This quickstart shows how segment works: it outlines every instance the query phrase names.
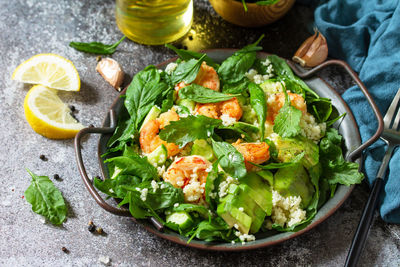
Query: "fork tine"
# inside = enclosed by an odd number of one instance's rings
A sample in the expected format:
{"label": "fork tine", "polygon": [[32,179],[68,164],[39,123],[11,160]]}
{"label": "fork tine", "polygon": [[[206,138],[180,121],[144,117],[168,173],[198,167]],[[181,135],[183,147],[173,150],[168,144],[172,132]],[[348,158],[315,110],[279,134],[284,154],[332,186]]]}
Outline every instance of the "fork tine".
{"label": "fork tine", "polygon": [[[384,117],[384,124],[385,128],[390,128],[390,125],[393,117],[396,110],[396,108],[400,100],[400,87],[396,94],[390,106],[387,111],[385,116]],[[396,118],[397,120],[397,117]]]}
{"label": "fork tine", "polygon": [[396,116],[394,120],[392,129],[397,131],[399,125],[400,119],[400,107],[397,112]]}

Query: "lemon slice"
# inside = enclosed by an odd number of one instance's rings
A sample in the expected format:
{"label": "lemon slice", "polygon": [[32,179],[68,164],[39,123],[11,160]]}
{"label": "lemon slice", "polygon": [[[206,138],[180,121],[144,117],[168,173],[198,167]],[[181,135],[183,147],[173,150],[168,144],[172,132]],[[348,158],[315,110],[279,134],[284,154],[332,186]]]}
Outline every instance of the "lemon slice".
{"label": "lemon slice", "polygon": [[40,85],[36,85],[30,89],[25,98],[24,103],[24,108],[26,119],[34,131],[48,138],[55,139],[65,139],[74,137],[78,131],[82,129],[84,126],[76,121],[70,114],[70,111],[67,105],[63,103],[57,95],[56,90]]}
{"label": "lemon slice", "polygon": [[70,91],[80,91],[80,80],[78,72],[72,62],[56,54],[38,54],[20,64],[15,70],[12,76],[12,79],[26,83],[39,84],[56,89]]}

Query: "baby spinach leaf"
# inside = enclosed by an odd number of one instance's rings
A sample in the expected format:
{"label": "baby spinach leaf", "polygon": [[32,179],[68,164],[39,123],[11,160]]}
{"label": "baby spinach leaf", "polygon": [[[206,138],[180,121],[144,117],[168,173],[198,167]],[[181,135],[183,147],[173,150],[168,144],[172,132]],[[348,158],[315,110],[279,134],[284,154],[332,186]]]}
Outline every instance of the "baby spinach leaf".
{"label": "baby spinach leaf", "polygon": [[92,180],[94,185],[97,189],[111,197],[123,199],[126,195],[126,190],[122,187],[125,186],[133,186],[139,184],[142,180],[138,177],[130,175],[117,175],[115,179],[108,179],[102,180],[96,177]]}
{"label": "baby spinach leaf", "polygon": [[237,237],[233,237],[232,232],[229,227],[221,217],[216,217],[211,220],[205,220],[199,223],[197,228],[191,237],[188,241],[188,243],[195,237],[199,239],[204,240],[208,242],[215,241],[219,241],[223,240],[226,241],[230,241],[236,238]]}
{"label": "baby spinach leaf", "polygon": [[119,41],[113,44],[105,44],[98,42],[82,43],[84,42],[71,42],[70,41],[69,46],[79,51],[89,53],[107,55],[113,54],[118,46],[126,37],[127,36],[123,36]]}
{"label": "baby spinach leaf", "polygon": [[224,136],[224,139],[231,139],[231,138],[235,139],[242,138],[247,141],[252,142],[252,141],[256,141],[254,135],[255,134],[259,133],[259,129],[255,126],[254,125],[242,122],[238,121],[240,122],[236,122],[232,125],[228,126],[219,126],[216,130],[216,134],[221,135],[219,136]]}
{"label": "baby spinach leaf", "polygon": [[214,103],[224,101],[231,99],[236,96],[238,96],[241,94],[230,95],[215,91],[211,89],[195,84],[191,84],[179,90],[179,97],[183,99],[187,99],[192,100],[199,103]]}
{"label": "baby spinach leaf", "polygon": [[250,69],[256,59],[256,51],[262,50],[262,47],[257,46],[264,36],[263,34],[255,43],[248,45],[234,53],[233,55],[224,60],[218,69],[218,73],[223,82],[234,83],[238,82],[244,78],[246,72]]}
{"label": "baby spinach leaf", "polygon": [[290,98],[288,94],[284,90],[286,98],[284,106],[280,109],[278,114],[275,119],[273,128],[274,132],[283,137],[293,137],[299,134],[300,130],[300,121],[302,114],[302,112],[291,105]]}
{"label": "baby spinach leaf", "polygon": [[179,49],[170,44],[165,44],[165,48],[166,47],[174,51],[182,60],[187,61],[191,59],[199,59],[204,56],[203,60],[206,61],[207,65],[214,67],[217,67],[217,64],[209,57],[205,54],[193,51],[183,49]]}
{"label": "baby spinach leaf", "polygon": [[124,102],[126,108],[131,117],[131,132],[138,129],[140,124],[144,118],[150,110],[156,101],[161,97],[162,93],[168,89],[168,85],[164,82],[160,80],[160,74],[155,66],[148,66],[143,70],[136,74],[133,79],[126,92],[126,98]]}
{"label": "baby spinach leaf", "polygon": [[133,156],[120,156],[111,158],[106,160],[105,163],[112,163],[116,169],[112,175],[113,178],[119,175],[129,175],[139,177],[143,181],[153,180],[158,180],[158,174],[156,168],[148,162],[147,158],[143,158],[138,155]]}
{"label": "baby spinach leaf", "polygon": [[177,144],[181,147],[185,146],[188,143],[198,139],[206,139],[210,137],[213,133],[215,127],[222,125],[221,120],[210,118],[202,115],[195,116],[191,116],[193,115],[181,119],[177,121],[171,121],[164,129],[160,131],[159,135],[161,139],[166,141],[169,143],[173,143]]}
{"label": "baby spinach leaf", "polygon": [[265,128],[265,123],[267,111],[267,106],[265,94],[262,88],[256,84],[254,83],[250,83],[249,85],[250,99],[250,103],[257,115],[258,122],[260,126],[261,137],[264,138]]}
{"label": "baby spinach leaf", "polygon": [[36,213],[41,215],[47,218],[52,224],[56,225],[60,225],[65,221],[67,214],[67,208],[63,197],[60,191],[56,188],[51,180],[46,176],[38,176],[27,169],[32,178],[30,186],[26,190],[24,194],[25,198],[32,206],[32,210]]}
{"label": "baby spinach leaf", "polygon": [[240,81],[232,83],[226,83],[228,82],[223,83],[222,90],[223,93],[230,94],[238,94],[243,92],[248,89],[247,88],[250,81],[247,77],[243,77]]}
{"label": "baby spinach leaf", "polygon": [[171,83],[176,84],[182,81],[183,81],[188,84],[194,81],[199,71],[201,65],[206,55],[203,55],[203,56],[196,60],[197,59],[191,59],[187,61],[184,61],[178,64],[178,65],[171,75]]}
{"label": "baby spinach leaf", "polygon": [[222,157],[219,164],[224,170],[226,172],[233,177],[239,179],[245,176],[247,172],[245,167],[243,154],[239,153],[234,146],[226,142],[221,142],[212,140],[212,144],[213,150],[215,154],[218,158]]}

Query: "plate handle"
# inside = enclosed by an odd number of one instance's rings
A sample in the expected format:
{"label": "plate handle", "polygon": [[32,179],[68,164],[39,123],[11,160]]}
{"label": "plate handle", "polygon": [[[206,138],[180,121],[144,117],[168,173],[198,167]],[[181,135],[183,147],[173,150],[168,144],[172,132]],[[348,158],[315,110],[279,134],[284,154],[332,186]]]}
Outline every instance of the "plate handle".
{"label": "plate handle", "polygon": [[[110,122],[110,127],[105,127],[99,128],[91,127],[85,128],[78,132],[75,138],[74,143],[75,151],[75,155],[78,166],[79,171],[81,175],[83,181],[87,189],[96,202],[104,209],[113,214],[120,216],[131,217],[129,210],[122,208],[117,208],[110,205],[101,197],[93,185],[93,180],[88,177],[83,161],[82,157],[82,153],[81,142],[82,138],[88,134],[108,134],[113,133],[116,127],[116,117],[115,112],[112,108],[109,112]],[[148,218],[152,224],[160,231],[163,229],[163,224],[153,217]]]}
{"label": "plate handle", "polygon": [[317,72],[329,65],[336,65],[342,67],[346,71],[361,90],[373,110],[375,116],[378,122],[378,127],[375,133],[370,138],[349,154],[348,159],[353,162],[355,159],[359,158],[364,150],[375,142],[380,136],[384,128],[382,116],[377,106],[369,92],[363,83],[355,72],[351,68],[347,63],[341,60],[330,60],[326,61],[312,69],[308,71],[304,72],[300,71],[296,64],[291,61],[287,60],[286,61],[296,75],[302,78],[307,78],[313,76]]}

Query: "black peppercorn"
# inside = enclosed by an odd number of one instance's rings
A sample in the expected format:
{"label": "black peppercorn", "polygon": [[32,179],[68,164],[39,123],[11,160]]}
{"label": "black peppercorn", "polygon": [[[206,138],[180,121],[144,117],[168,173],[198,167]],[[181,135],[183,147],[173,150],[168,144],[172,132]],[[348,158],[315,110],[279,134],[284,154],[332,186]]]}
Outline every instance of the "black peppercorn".
{"label": "black peppercorn", "polygon": [[40,154],[40,159],[43,161],[47,161],[48,160],[46,156],[42,154],[41,156]]}
{"label": "black peppercorn", "polygon": [[62,251],[65,253],[68,253],[69,252],[67,248],[66,247],[62,247]]}
{"label": "black peppercorn", "polygon": [[73,112],[76,110],[76,109],[74,105],[70,105],[69,107],[72,113]]}
{"label": "black peppercorn", "polygon": [[58,174],[54,174],[53,178],[56,180],[61,180],[60,176]]}
{"label": "black peppercorn", "polygon": [[96,230],[96,226],[93,224],[92,224],[88,226],[88,230],[91,232],[94,232]]}

